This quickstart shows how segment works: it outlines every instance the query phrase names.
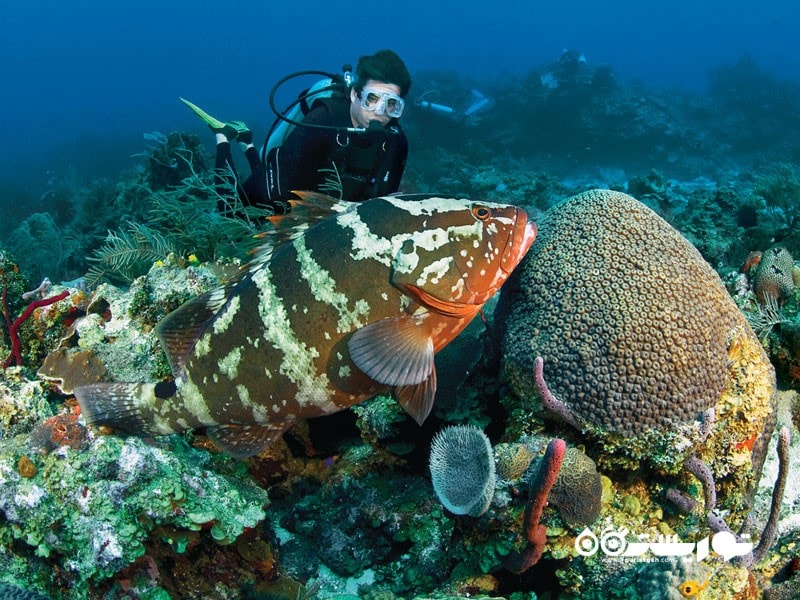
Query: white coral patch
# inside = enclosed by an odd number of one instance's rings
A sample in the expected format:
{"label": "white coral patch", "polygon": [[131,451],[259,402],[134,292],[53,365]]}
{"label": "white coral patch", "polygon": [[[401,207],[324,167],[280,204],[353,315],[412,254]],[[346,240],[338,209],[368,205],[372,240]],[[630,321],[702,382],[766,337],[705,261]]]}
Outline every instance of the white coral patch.
{"label": "white coral patch", "polygon": [[136,444],[128,441],[122,446],[117,464],[118,464],[118,479],[123,482],[132,482],[136,480],[144,464],[146,459],[142,453],[138,449]]}
{"label": "white coral patch", "polygon": [[14,496],[14,504],[18,506],[24,506],[30,508],[34,508],[39,505],[43,498],[47,497],[47,492],[42,488],[36,485],[31,485],[29,489],[24,492],[20,489]]}
{"label": "white coral patch", "polygon": [[92,537],[92,548],[95,561],[102,565],[108,564],[123,557],[123,549],[112,527],[105,523],[97,526],[97,529]]}

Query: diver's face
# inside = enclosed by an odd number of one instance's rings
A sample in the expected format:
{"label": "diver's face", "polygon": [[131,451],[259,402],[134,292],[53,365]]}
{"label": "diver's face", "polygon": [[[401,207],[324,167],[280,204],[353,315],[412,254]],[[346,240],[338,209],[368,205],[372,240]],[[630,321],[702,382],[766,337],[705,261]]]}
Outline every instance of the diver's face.
{"label": "diver's face", "polygon": [[[354,89],[351,92],[351,99],[350,114],[352,123],[355,127],[368,128],[371,122],[377,122],[382,126],[386,126],[392,118],[387,115],[385,110],[368,110],[362,107],[361,99]],[[400,96],[400,89],[398,85],[369,79],[363,88],[369,88],[378,92],[392,94],[396,96]]]}

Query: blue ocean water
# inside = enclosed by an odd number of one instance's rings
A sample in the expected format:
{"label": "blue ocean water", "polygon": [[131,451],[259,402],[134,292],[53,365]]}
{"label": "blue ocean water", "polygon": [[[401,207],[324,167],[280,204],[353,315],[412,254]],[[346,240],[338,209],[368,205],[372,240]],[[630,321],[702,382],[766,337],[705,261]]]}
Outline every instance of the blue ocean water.
{"label": "blue ocean water", "polygon": [[554,60],[565,47],[581,50],[590,61],[609,64],[622,81],[639,78],[650,85],[704,89],[708,69],[749,56],[762,68],[788,79],[800,79],[800,50],[794,40],[800,23],[800,5],[786,0],[754,3],[746,0],[643,2],[632,0],[599,3],[581,0],[548,3],[513,0],[501,3],[409,0],[391,3],[373,2],[349,4],[304,0],[301,11],[294,2],[233,1],[229,3],[144,0],[130,4],[83,0],[68,3],[46,0],[38,2],[2,3],[0,47],[5,85],[0,100],[6,139],[0,158],[0,178],[7,183],[18,176],[39,178],[54,161],[73,161],[102,173],[120,166],[141,144],[142,132],[180,130],[199,126],[176,98],[181,94],[232,118],[244,118],[264,128],[272,121],[266,105],[269,89],[278,77],[294,70],[312,68],[333,70],[379,48],[392,47],[406,60],[411,72],[436,68],[487,77],[524,73],[533,66]]}

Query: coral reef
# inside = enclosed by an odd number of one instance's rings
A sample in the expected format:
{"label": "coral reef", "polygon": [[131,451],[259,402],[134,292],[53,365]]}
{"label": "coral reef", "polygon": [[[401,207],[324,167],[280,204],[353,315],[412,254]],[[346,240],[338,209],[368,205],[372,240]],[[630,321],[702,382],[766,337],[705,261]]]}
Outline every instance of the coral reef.
{"label": "coral reef", "polygon": [[791,296],[795,286],[793,275],[794,259],[787,249],[782,246],[775,246],[765,251],[762,255],[754,274],[752,283],[754,292],[759,300],[763,305],[768,297],[782,304]]}
{"label": "coral reef", "polygon": [[595,462],[578,448],[568,448],[565,453],[561,468],[550,492],[549,501],[558,508],[562,519],[570,528],[580,528],[592,524],[600,514],[601,506],[602,487],[600,475],[597,471]]}
{"label": "coral reef", "polygon": [[536,454],[527,445],[519,443],[501,443],[493,447],[496,473],[499,479],[507,481],[515,481],[522,477],[528,469]]}
{"label": "coral reef", "polygon": [[[265,492],[249,483],[241,464],[188,447],[180,439],[160,449],[139,440],[92,436],[73,401],[68,400],[57,413],[53,409],[62,401],[39,381],[29,381],[30,371],[22,366],[5,369],[0,406],[0,477],[3,481],[0,503],[0,545],[12,552],[0,557],[8,581],[47,592],[53,598],[96,598],[115,585],[126,587],[124,572],[139,573],[142,557],[162,554],[162,544],[180,556],[206,538],[227,545],[264,519]],[[82,319],[69,318],[73,302],[61,311],[35,303],[19,317],[20,346],[24,348],[39,340],[34,358],[53,348],[39,373],[66,395],[80,382],[109,376],[161,377],[167,364],[160,358],[151,333],[154,322],[190,296],[212,287],[228,271],[224,263],[203,268],[174,262],[152,266],[152,274],[139,279],[128,291],[103,285],[88,303],[79,290],[72,290],[73,299],[80,298]],[[156,577],[146,587],[156,590],[160,584],[180,588]],[[21,570],[14,566],[17,556],[24,556],[29,566]],[[67,593],[69,587],[81,592]]]}
{"label": "coral reef", "polygon": [[38,422],[54,415],[53,408],[49,402],[46,387],[41,382],[28,379],[22,369],[18,367],[11,367],[4,372],[4,377],[0,381],[0,440],[9,438],[30,432]]}
{"label": "coral reef", "polygon": [[[389,600],[423,598],[534,600],[536,594],[591,599],[718,598],[793,597],[797,594],[800,493],[796,468],[778,477],[784,463],[798,462],[800,406],[800,296],[795,265],[783,264],[778,287],[757,273],[776,245],[798,256],[798,170],[792,164],[797,93],[745,61],[714,72],[708,97],[652,91],[618,82],[606,66],[586,64],[567,52],[563,61],[532,68],[529,76],[491,84],[485,90],[504,108],[444,125],[419,110],[409,111],[407,132],[416,139],[404,180],[405,191],[438,191],[518,203],[540,222],[542,235],[531,250],[528,287],[537,322],[513,349],[481,348],[482,327],[444,363],[459,369],[422,429],[386,394],[344,413],[300,424],[263,454],[241,462],[218,456],[204,435],[145,442],[86,427],[70,395],[76,386],[98,380],[160,381],[170,373],[152,330],[166,313],[236,272],[265,216],[246,212],[236,220],[217,214],[210,159],[195,135],[152,135],[141,168],[116,181],[55,180],[39,213],[1,223],[6,250],[0,251],[0,274],[11,322],[34,300],[69,290],[71,300],[36,309],[18,329],[23,367],[9,366],[0,382],[0,593],[54,598],[297,598]],[[494,493],[480,517],[456,515],[441,504],[431,483],[428,452],[435,432],[454,424],[475,426],[486,433],[481,454],[496,465]],[[598,544],[620,553],[640,542],[675,539],[700,546],[723,525],[753,542],[753,565],[713,550],[706,557],[606,556]],[[563,198],[596,186],[633,193],[696,247],[700,256],[640,204],[584,206],[566,224],[581,230],[573,236],[547,232],[553,214],[538,218]],[[544,449],[554,436],[567,441],[559,473],[547,495],[540,488]],[[91,297],[79,281],[25,297],[44,278],[77,277],[96,264]],[[420,76],[420,87],[439,88],[454,100],[472,84],[433,73]],[[499,339],[509,330],[503,306],[489,332]],[[509,390],[497,372],[500,357],[518,381]],[[7,322],[0,343],[2,359],[14,351]],[[773,362],[783,391],[776,412]],[[517,576],[503,567],[510,562],[531,567]],[[774,421],[792,430],[791,441],[778,430],[769,437]],[[723,276],[725,292],[702,257]],[[786,112],[762,110],[788,101]],[[586,311],[604,293],[609,300]],[[757,339],[737,311],[745,312]]]}
{"label": "coral reef", "polygon": [[[87,441],[88,445],[80,450],[61,444],[42,456],[35,446],[35,439],[15,438],[0,443],[0,510],[4,516],[0,531],[3,545],[25,555],[34,566],[44,562],[56,568],[56,575],[50,579],[34,577],[30,580],[56,598],[62,595],[57,585],[68,583],[84,593],[69,596],[92,598],[107,586],[106,580],[151,551],[158,538],[180,553],[205,538],[224,545],[233,542],[247,529],[255,527],[266,516],[262,507],[268,503],[266,493],[243,478],[241,468],[225,459],[212,457],[202,450],[194,450],[178,439],[164,449],[145,444],[141,439],[100,436]],[[19,472],[20,455],[35,464],[37,471]]]}
{"label": "coral reef", "polygon": [[547,534],[546,527],[540,523],[544,507],[547,503],[550,492],[557,480],[566,452],[566,443],[560,439],[554,439],[548,445],[544,456],[536,472],[536,476],[531,479],[529,491],[531,498],[526,507],[523,525],[528,546],[520,553],[511,555],[505,563],[506,568],[515,573],[519,574],[534,566],[541,558],[544,551]]}
{"label": "coral reef", "polygon": [[[534,398],[537,394],[533,364],[535,356],[542,355],[549,388],[582,430],[598,438],[627,440],[628,457],[659,461],[661,468],[679,470],[687,451],[703,439],[703,415],[718,403],[729,380],[729,345],[736,330],[751,331],[716,274],[693,247],[663,220],[632,198],[620,193],[596,190],[576,196],[552,208],[540,222],[540,238],[503,294],[497,312],[505,319],[503,345],[505,375],[519,398]],[[765,430],[770,409],[769,398],[760,425]],[[638,438],[650,440],[646,443],[629,442]]]}

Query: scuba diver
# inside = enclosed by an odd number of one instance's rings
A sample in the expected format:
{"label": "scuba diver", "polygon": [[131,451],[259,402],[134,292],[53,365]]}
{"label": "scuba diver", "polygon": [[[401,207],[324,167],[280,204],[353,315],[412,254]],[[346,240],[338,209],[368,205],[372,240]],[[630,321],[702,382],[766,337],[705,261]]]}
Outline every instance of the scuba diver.
{"label": "scuba diver", "polygon": [[442,114],[456,119],[465,121],[471,117],[488,110],[494,107],[494,100],[475,89],[470,89],[471,96],[470,103],[462,110],[458,109],[454,106],[444,105],[438,101],[439,92],[432,90],[427,91],[418,98],[416,102],[416,106],[432,113]]}
{"label": "scuba diver", "polygon": [[[233,184],[243,205],[272,209],[276,215],[286,213],[293,190],[323,192],[349,201],[358,201],[397,192],[408,156],[408,141],[398,122],[404,111],[406,98],[411,85],[411,77],[402,59],[392,50],[381,50],[373,54],[360,57],[355,70],[355,80],[347,64],[343,76],[311,71],[296,73],[282,79],[274,86],[270,95],[270,106],[278,116],[260,153],[254,146],[252,131],[241,121],[221,122],[186,100],[180,99],[207,123],[216,136],[216,172],[218,176],[218,192],[227,184]],[[289,79],[308,74],[320,74],[328,77],[304,92],[283,112],[277,110],[274,103],[275,91]],[[251,175],[241,184],[231,154],[231,144],[238,140],[250,167]],[[218,208],[224,213],[231,209],[221,193]]]}

